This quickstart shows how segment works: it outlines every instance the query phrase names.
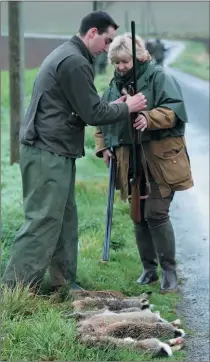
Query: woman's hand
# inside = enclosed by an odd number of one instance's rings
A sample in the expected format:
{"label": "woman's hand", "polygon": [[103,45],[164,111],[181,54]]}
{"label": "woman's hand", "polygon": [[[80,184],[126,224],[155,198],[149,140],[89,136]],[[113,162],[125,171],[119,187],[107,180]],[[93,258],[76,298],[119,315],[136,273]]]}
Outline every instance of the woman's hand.
{"label": "woman's hand", "polygon": [[148,126],[147,120],[145,116],[143,114],[139,114],[137,118],[135,120],[133,127],[137,129],[135,130],[141,130],[143,132]]}

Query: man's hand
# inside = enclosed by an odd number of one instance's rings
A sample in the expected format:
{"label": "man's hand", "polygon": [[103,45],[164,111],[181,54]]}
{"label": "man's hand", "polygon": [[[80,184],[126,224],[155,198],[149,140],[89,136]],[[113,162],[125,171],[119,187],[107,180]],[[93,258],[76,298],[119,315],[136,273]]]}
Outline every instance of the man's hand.
{"label": "man's hand", "polygon": [[135,119],[133,127],[137,130],[141,130],[143,132],[148,126],[147,120],[145,116],[141,114],[140,113],[136,119]]}
{"label": "man's hand", "polygon": [[147,107],[146,102],[147,104],[147,101],[145,97],[142,93],[138,93],[133,96],[127,96],[126,102],[125,102],[128,106],[130,114],[131,113],[136,113],[143,110]]}
{"label": "man's hand", "polygon": [[125,102],[127,98],[127,95],[123,95],[123,96],[114,101],[113,101],[108,104],[117,104]]}
{"label": "man's hand", "polygon": [[110,158],[114,158],[114,156],[110,150],[108,149],[106,149],[102,151],[103,155],[103,157],[104,161],[107,166],[108,167],[109,167],[110,159]]}

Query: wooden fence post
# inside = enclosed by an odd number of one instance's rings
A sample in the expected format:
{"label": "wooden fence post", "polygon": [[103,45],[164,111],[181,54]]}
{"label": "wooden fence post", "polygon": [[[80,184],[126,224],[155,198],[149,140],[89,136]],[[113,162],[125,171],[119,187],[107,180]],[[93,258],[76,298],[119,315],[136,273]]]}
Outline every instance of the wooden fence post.
{"label": "wooden fence post", "polygon": [[9,43],[9,70],[10,92],[10,162],[11,166],[14,163],[19,162],[19,133],[20,123],[24,115],[24,34],[23,15],[23,11],[24,1],[8,1],[8,21],[9,35],[8,39]]}

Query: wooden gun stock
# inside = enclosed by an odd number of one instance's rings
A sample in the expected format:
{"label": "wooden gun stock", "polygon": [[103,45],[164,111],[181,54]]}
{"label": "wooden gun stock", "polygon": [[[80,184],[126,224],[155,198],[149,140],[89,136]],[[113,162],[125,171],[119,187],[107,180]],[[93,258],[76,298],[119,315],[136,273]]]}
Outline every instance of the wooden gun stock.
{"label": "wooden gun stock", "polygon": [[140,201],[140,189],[139,185],[140,183],[140,179],[138,176],[135,183],[131,184],[131,197],[130,212],[130,216],[133,221],[139,223],[141,220]]}

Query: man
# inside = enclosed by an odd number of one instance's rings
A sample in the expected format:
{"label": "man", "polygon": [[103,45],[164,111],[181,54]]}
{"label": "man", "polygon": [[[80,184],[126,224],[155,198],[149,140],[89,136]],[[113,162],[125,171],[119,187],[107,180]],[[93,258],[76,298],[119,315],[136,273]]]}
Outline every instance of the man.
{"label": "man", "polygon": [[100,75],[105,73],[106,72],[107,62],[107,52],[105,51],[98,57],[97,57],[95,65],[95,70],[96,70],[95,74],[100,74]]}
{"label": "man", "polygon": [[78,240],[78,230],[77,212],[75,200],[75,159],[84,156],[84,131],[86,125],[102,125],[119,122],[126,119],[129,123],[129,114],[145,109],[146,99],[141,93],[129,98],[122,97],[111,104],[101,101],[94,85],[93,68],[93,56],[98,55],[107,50],[114,37],[118,27],[112,18],[105,12],[93,12],[83,18],[78,34],[54,50],[42,63],[34,84],[31,101],[20,129],[20,167],[22,176],[25,222],[18,232],[12,247],[10,259],[3,277],[4,282],[11,286],[19,282],[32,286],[38,286],[44,277],[45,271],[49,267],[52,286],[56,289],[63,285],[71,284],[73,289],[79,288],[76,283]]}
{"label": "man", "polygon": [[164,59],[165,55],[166,47],[165,49],[164,43],[161,42],[160,39],[156,39],[156,40],[153,45],[153,54],[151,54],[156,61],[158,65],[159,63],[162,67]]}
{"label": "man", "polygon": [[148,40],[150,39],[146,40],[145,45],[146,48],[151,56],[152,57],[153,57],[154,49],[154,45],[152,41],[153,40]]}

